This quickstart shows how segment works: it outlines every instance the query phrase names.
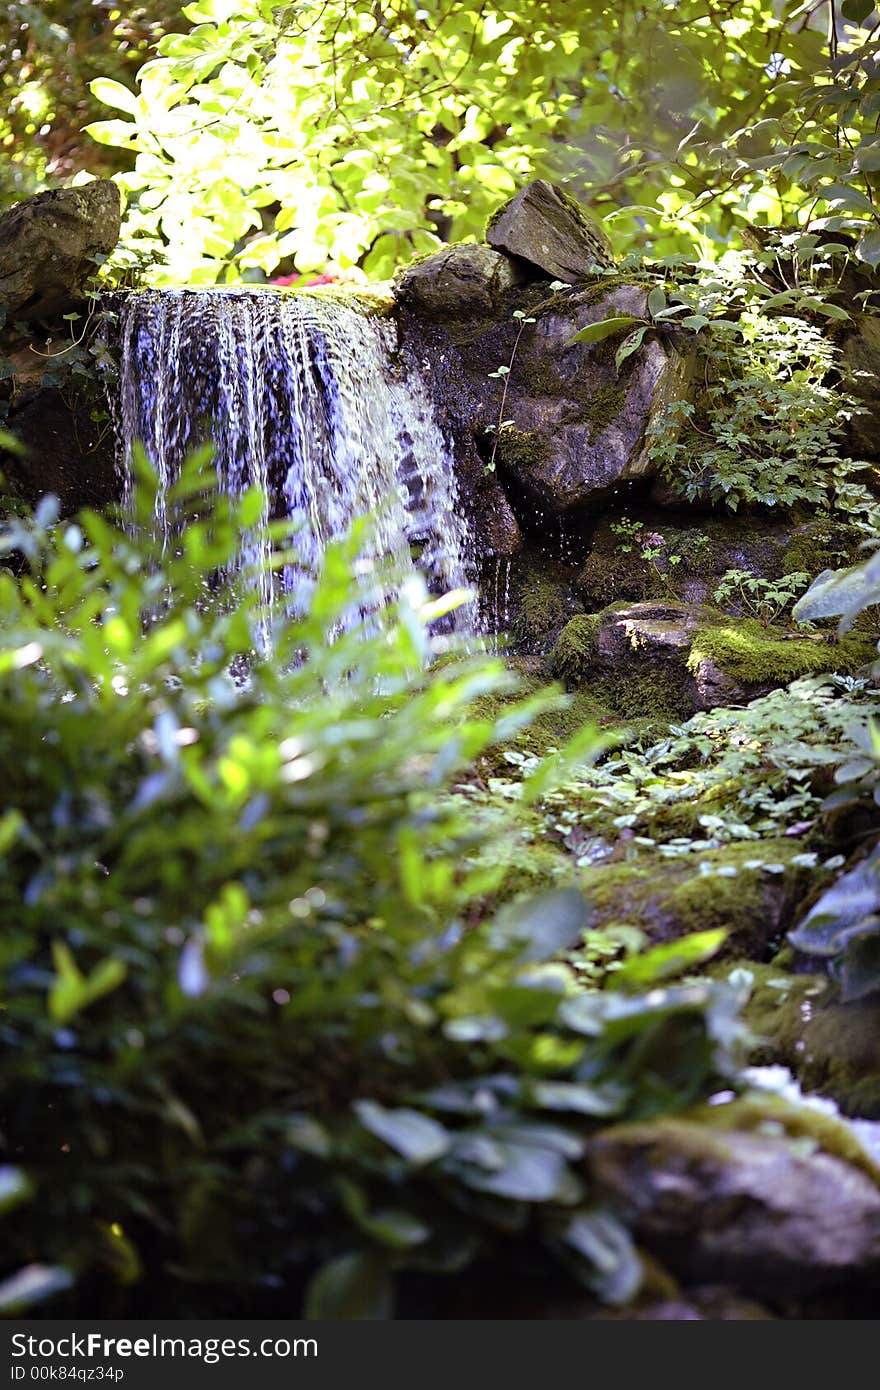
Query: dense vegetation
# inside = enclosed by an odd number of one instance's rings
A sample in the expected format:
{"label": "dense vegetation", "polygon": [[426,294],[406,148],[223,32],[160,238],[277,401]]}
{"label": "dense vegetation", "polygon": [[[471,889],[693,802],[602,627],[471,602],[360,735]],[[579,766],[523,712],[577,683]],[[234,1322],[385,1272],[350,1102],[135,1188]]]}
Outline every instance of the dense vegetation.
{"label": "dense vegetation", "polygon": [[[154,285],[381,278],[447,242],[481,239],[488,216],[530,176],[557,179],[591,206],[626,253],[605,287],[630,277],[645,291],[645,312],[593,323],[571,339],[606,345],[618,370],[656,339],[689,356],[701,390],[652,414],[646,447],[673,508],[702,518],[688,535],[615,513],[606,560],[612,587],[590,613],[551,610],[544,664],[485,655],[438,634],[453,603],[363,564],[368,517],[322,555],[306,614],[265,614],[248,573],[233,573],[241,536],[268,511],[258,491],[218,505],[206,455],[191,460],[173,491],[174,545],[154,537],[155,477],[143,456],[127,517],[5,498],[0,562],[0,1040],[4,1048],[0,1151],[0,1312],[104,1315],[377,1317],[454,1312],[451,1274],[471,1276],[493,1312],[511,1293],[535,1306],[571,1286],[612,1307],[670,1288],[670,1278],[596,1178],[590,1143],[611,1124],[707,1120],[710,1097],[739,1105],[759,989],[874,1012],[880,990],[880,757],[874,655],[880,587],[876,467],[853,455],[851,427],[863,397],[840,344],[858,313],[874,324],[880,296],[880,19],[868,0],[458,3],[209,1],[131,5],[13,3],[0,32],[0,198],[4,203],[93,174],[115,177],[126,201],[122,244],[93,284],[86,323],[69,314],[69,364],[96,389],[92,358],[112,372],[100,291],[143,275]],[[598,647],[618,599],[658,598],[678,608],[712,574],[679,687],[708,662],[750,694],[686,718],[675,682],[609,677]],[[794,526],[784,555],[758,573],[715,533],[785,515]],[[799,1119],[757,1108],[752,1128],[853,1157],[844,1127],[805,1135]],[[502,381],[538,308],[524,298],[486,375]],[[880,1094],[858,1085],[826,1088],[846,1112],[880,1119]],[[271,524],[276,569],[296,556],[296,528]],[[486,476],[510,441],[502,396]],[[548,292],[564,310],[582,288],[554,282]],[[541,628],[533,586],[518,620]],[[750,959],[756,923],[773,920]]]}

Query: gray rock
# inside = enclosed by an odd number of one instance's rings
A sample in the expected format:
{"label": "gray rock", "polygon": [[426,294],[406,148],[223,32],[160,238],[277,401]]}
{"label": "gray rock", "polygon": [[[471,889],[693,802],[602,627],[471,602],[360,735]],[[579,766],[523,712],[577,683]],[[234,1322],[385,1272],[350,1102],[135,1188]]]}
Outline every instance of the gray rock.
{"label": "gray rock", "polygon": [[584,207],[557,185],[541,178],[529,183],[494,215],[487,228],[487,239],[491,246],[528,263],[550,278],[572,283],[582,280],[600,268],[614,266],[615,260],[612,244],[603,228]]}
{"label": "gray rock", "polygon": [[515,287],[520,278],[510,260],[486,246],[459,242],[405,269],[396,285],[398,299],[429,320],[457,320],[484,317],[496,310],[505,294]]}
{"label": "gray rock", "polygon": [[707,612],[686,604],[671,602],[642,602],[609,610],[602,614],[598,632],[597,649],[599,657],[615,665],[636,659],[645,661],[671,659],[677,663],[689,653],[695,633],[707,622]]}
{"label": "gray rock", "polygon": [[54,319],[75,308],[83,299],[83,284],[97,268],[91,258],[98,254],[109,255],[117,244],[120,228],[120,204],[118,188],[109,180],[96,180],[83,186],[45,192],[14,207],[0,218],[0,303],[10,317],[22,320]]}
{"label": "gray rock", "polygon": [[[646,291],[640,286],[620,286],[594,303],[575,298],[537,313],[533,330],[524,334],[510,378],[505,414],[511,423],[498,451],[501,465],[550,515],[579,510],[596,511],[622,483],[653,476],[654,465],[645,446],[646,431],[654,413],[673,397],[687,394],[692,359],[670,348],[651,333],[618,372],[613,359],[624,332],[596,344],[569,343],[576,331],[606,318],[623,315],[642,316],[646,313]],[[524,435],[540,441],[540,448],[530,450],[517,446]]]}
{"label": "gray rock", "polygon": [[620,1206],[648,1248],[658,1250],[677,1274],[710,1276],[715,1282],[733,1282],[745,1294],[785,1294],[836,1285],[880,1272],[880,1189],[866,1170],[820,1149],[816,1143],[750,1130],[723,1130],[688,1120],[663,1120],[609,1129],[592,1144],[588,1162],[601,1192]]}

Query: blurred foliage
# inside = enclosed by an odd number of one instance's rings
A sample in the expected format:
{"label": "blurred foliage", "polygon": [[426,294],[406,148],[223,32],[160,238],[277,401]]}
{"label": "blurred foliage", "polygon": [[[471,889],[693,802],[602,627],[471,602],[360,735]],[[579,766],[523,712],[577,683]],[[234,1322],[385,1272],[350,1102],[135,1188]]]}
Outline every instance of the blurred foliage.
{"label": "blurred foliage", "polygon": [[197,283],[273,271],[288,257],[299,271],[357,266],[376,278],[443,239],[480,238],[492,209],[531,175],[561,179],[629,233],[639,232],[654,254],[713,255],[747,225],[798,222],[808,215],[856,232],[865,261],[880,259],[880,227],[874,205],[880,162],[875,123],[880,95],[869,13],[855,0],[837,6],[800,0],[723,0],[591,0],[575,8],[561,0],[530,0],[526,3],[417,3],[413,0],[282,4],[275,0],[197,0],[183,9],[191,31],[165,37],[139,75],[139,96],[103,80],[92,91],[122,114],[89,127],[95,139],[131,153],[136,167],[121,179],[132,202],[131,231],[171,246],[170,277]]}
{"label": "blurred foliage", "polygon": [[[866,858],[861,845],[855,860],[814,906],[790,936],[792,943],[807,954],[830,959],[839,977],[845,1001],[880,992],[880,848],[876,848],[876,824],[871,824],[866,836],[874,847]],[[880,551],[876,537],[865,545],[870,552],[862,563],[839,570],[825,570],[795,606],[795,616],[806,622],[838,617],[841,635],[870,615],[876,632],[877,607],[880,602]],[[880,806],[880,726],[874,705],[874,717],[851,730],[850,754],[835,767],[836,790],[826,799],[825,807],[830,811],[867,805]],[[880,660],[873,669],[875,680],[880,670]]]}
{"label": "blurred foliage", "polygon": [[[739,1002],[726,987],[708,983],[623,994],[579,992],[571,970],[548,961],[577,944],[590,918],[582,895],[569,888],[489,914],[504,856],[484,855],[479,822],[465,798],[447,794],[454,777],[492,741],[510,737],[554,696],[507,705],[499,716],[476,715],[473,701],[512,684],[499,660],[448,656],[430,671],[430,622],[443,604],[409,588],[375,623],[383,576],[351,578],[365,538],[358,533],[326,550],[307,616],[277,621],[273,657],[257,655],[258,599],[242,575],[234,595],[215,585],[263,505],[258,493],[215,509],[196,461],[174,489],[180,537],[164,551],[152,536],[154,491],[137,491],[140,540],[91,512],[61,524],[52,498],[9,524],[1,544],[16,572],[0,571],[0,860],[0,1036],[5,1056],[1,1161],[28,1199],[4,1215],[2,1267],[21,1306],[23,1270],[42,1269],[67,1313],[259,1314],[302,1307],[310,1317],[378,1317],[390,1314],[395,1274],[444,1275],[495,1259],[507,1277],[561,1270],[613,1303],[632,1297],[643,1273],[629,1230],[595,1200],[582,1159],[589,1130],[613,1117],[654,1115],[692,1103],[731,1071]],[[530,794],[544,797],[571,769],[563,751],[536,771]],[[292,558],[278,524],[276,564]],[[591,737],[580,734],[574,757],[588,757]],[[500,811],[490,833],[506,833]]]}
{"label": "blurred foliage", "polygon": [[133,87],[136,72],[161,34],[182,24],[177,0],[149,0],[149,4],[132,4],[122,0],[11,0],[0,17],[0,207],[35,193],[45,186],[69,179],[83,169],[108,175],[126,166],[126,158],[111,150],[96,151],[94,144],[82,135],[82,126],[100,114],[100,103],[89,91],[89,81],[103,75]]}
{"label": "blurred foliage", "polygon": [[[106,0],[19,0],[8,8],[0,50],[1,138],[12,151],[6,198],[85,167],[100,174],[119,168],[132,205],[130,232],[172,250],[169,275],[195,284],[271,273],[280,266],[302,272],[358,266],[375,278],[445,239],[480,238],[487,216],[530,175],[561,179],[627,235],[638,233],[654,254],[714,255],[749,226],[803,222],[850,235],[867,264],[880,262],[878,213],[880,77],[875,60],[877,16],[866,0],[737,0],[589,0],[575,9],[563,0],[523,0],[515,5],[464,0],[324,0],[197,0],[180,8],[169,0],[129,6]],[[103,150],[84,151],[79,132],[85,120]],[[100,102],[122,114],[95,121]]]}

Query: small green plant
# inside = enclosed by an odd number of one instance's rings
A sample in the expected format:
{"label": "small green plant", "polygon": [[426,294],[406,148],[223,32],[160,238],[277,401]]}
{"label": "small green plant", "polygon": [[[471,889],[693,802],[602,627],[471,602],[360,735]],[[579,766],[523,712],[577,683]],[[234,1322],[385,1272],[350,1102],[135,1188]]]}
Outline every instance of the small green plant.
{"label": "small green plant", "polygon": [[625,554],[637,551],[648,566],[662,589],[671,597],[677,597],[677,592],[670,578],[670,571],[681,565],[684,557],[670,547],[662,534],[646,528],[643,523],[625,517],[611,523],[609,528],[613,534],[621,538],[615,548],[616,553]]}
{"label": "small green plant", "polygon": [[[649,454],[672,488],[689,501],[708,500],[735,512],[742,504],[785,509],[802,503],[814,508],[833,507],[866,524],[877,507],[859,475],[866,466],[843,457],[842,433],[857,404],[833,378],[840,353],[816,325],[799,318],[780,316],[746,299],[736,322],[715,318],[699,343],[706,383],[697,401],[675,399],[650,423]],[[714,294],[709,284],[703,293]]]}
{"label": "small green plant", "polygon": [[671,289],[663,283],[655,283],[647,294],[645,316],[618,314],[588,325],[571,336],[565,345],[594,344],[630,329],[616,351],[615,364],[618,371],[626,360],[641,348],[646,334],[652,329],[672,332],[684,330],[692,334],[698,333],[711,322],[704,314],[695,312],[691,299],[676,289]]}
{"label": "small green plant", "polygon": [[765,629],[777,622],[784,612],[794,604],[798,595],[810,583],[810,575],[805,572],[793,572],[774,580],[763,578],[752,571],[733,568],[725,572],[714,592],[715,602],[721,607],[734,603],[746,614],[757,618]]}
{"label": "small green plant", "polygon": [[534,324],[537,320],[522,310],[514,310],[512,317],[518,324],[518,329],[508,363],[499,367],[487,375],[490,380],[502,379],[503,387],[496,424],[487,426],[487,432],[494,434],[492,453],[484,471],[488,474],[496,470],[496,457],[500,438],[504,427],[513,425],[513,421],[504,418],[510,375],[514,366],[521,338],[526,326]]}

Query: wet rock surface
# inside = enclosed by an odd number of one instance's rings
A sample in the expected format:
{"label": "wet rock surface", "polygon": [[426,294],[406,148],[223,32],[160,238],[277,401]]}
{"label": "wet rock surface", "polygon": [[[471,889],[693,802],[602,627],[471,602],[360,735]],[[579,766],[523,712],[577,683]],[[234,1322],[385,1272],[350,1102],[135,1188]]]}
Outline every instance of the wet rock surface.
{"label": "wet rock surface", "polygon": [[849,439],[855,456],[875,461],[880,459],[880,319],[871,315],[861,315],[844,339],[842,347],[842,359],[849,375],[852,392],[859,399],[862,410],[853,414],[849,424]]}
{"label": "wet rock surface", "polygon": [[26,321],[54,319],[74,309],[83,302],[85,281],[98,269],[93,257],[110,255],[118,242],[120,229],[120,200],[117,186],[109,180],[98,180],[73,188],[48,191],[21,203],[0,217],[0,305],[6,309],[8,317]]}

